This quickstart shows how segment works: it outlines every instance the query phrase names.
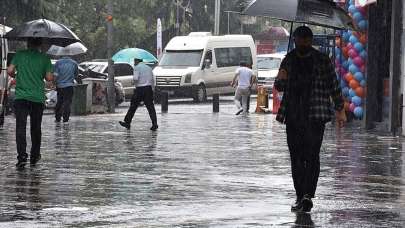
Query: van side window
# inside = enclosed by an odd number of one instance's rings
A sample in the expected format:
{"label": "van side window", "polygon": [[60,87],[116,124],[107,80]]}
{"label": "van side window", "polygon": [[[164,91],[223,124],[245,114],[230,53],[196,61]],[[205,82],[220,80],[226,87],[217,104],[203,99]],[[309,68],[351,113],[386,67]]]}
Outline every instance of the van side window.
{"label": "van side window", "polygon": [[209,49],[206,53],[204,60],[204,61],[208,59],[209,61],[210,59],[211,64],[213,59],[212,56],[212,51],[210,50]]}
{"label": "van side window", "polygon": [[242,61],[247,63],[248,64],[252,64],[252,55],[251,51],[249,47],[236,47],[234,48],[216,48],[214,49],[216,54],[217,67],[224,67],[239,66],[240,62]]}

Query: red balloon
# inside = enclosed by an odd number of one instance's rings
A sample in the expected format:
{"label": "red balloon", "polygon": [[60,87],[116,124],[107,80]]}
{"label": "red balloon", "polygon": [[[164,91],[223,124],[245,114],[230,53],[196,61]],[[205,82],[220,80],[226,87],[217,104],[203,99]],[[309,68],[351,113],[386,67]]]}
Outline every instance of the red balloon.
{"label": "red balloon", "polygon": [[346,74],[345,73],[345,77],[344,75],[346,82],[350,83],[353,79],[354,81],[354,77],[350,72]]}
{"label": "red balloon", "polygon": [[363,98],[365,94],[364,89],[360,86],[356,88],[355,91],[356,95],[362,98]]}
{"label": "red balloon", "polygon": [[347,47],[343,47],[342,50],[343,56],[347,59],[349,57],[348,53],[349,49]]}
{"label": "red balloon", "polygon": [[353,59],[353,63],[355,63],[358,67],[362,67],[364,64],[364,63],[363,59],[359,56],[358,56]]}
{"label": "red balloon", "polygon": [[358,57],[358,52],[353,48],[354,49],[350,49],[348,52],[348,54],[352,59],[356,59],[354,58]]}
{"label": "red balloon", "polygon": [[358,81],[354,79],[350,81],[349,84],[350,88],[353,88],[351,89],[356,90],[360,85]]}

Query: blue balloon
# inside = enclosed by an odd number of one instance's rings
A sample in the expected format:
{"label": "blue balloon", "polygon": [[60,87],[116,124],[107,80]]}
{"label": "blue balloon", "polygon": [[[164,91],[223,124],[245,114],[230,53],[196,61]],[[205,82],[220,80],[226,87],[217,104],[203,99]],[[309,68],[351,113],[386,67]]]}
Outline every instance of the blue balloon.
{"label": "blue balloon", "polygon": [[[346,81],[342,79],[341,81],[340,79],[340,84],[341,88],[344,88],[349,86],[347,84]],[[350,88],[348,88],[348,89],[349,89]]]}
{"label": "blue balloon", "polygon": [[350,64],[351,66],[353,64],[353,60],[349,57],[347,61],[349,65],[350,68]]}
{"label": "blue balloon", "polygon": [[356,65],[355,64],[351,64],[349,67],[349,71],[354,75],[356,73],[360,71]]}
{"label": "blue balloon", "polygon": [[362,80],[360,83],[361,88],[362,87],[365,87],[366,85],[366,80]]}
{"label": "blue balloon", "polygon": [[354,6],[356,5],[350,4],[349,9],[348,7],[348,11],[352,14],[354,14],[357,10],[358,9]]}
{"label": "blue balloon", "polygon": [[355,35],[351,35],[349,39],[349,41],[353,44],[358,43],[356,42],[360,42],[359,41]]}
{"label": "blue balloon", "polygon": [[343,87],[342,92],[342,93],[345,97],[349,97],[350,96],[349,91],[350,89],[348,87]]}
{"label": "blue balloon", "polygon": [[364,51],[360,52],[360,54],[359,54],[362,59],[365,60],[366,60],[367,56],[367,51],[366,50],[362,50]]}
{"label": "blue balloon", "polygon": [[354,78],[359,82],[363,81],[364,80],[364,76],[362,72],[358,72],[354,74]]}
{"label": "blue balloon", "polygon": [[360,106],[362,103],[362,99],[361,98],[357,96],[353,96],[351,100],[354,105],[356,106]]}
{"label": "blue balloon", "polygon": [[342,51],[341,50],[340,48],[336,47],[335,46],[335,51],[337,55],[339,54],[340,55]]}
{"label": "blue balloon", "polygon": [[348,61],[349,60],[344,60],[342,64],[342,67],[346,70],[348,70],[350,65]]}
{"label": "blue balloon", "polygon": [[367,29],[368,25],[368,22],[366,20],[362,20],[358,22],[358,26],[362,31],[363,29],[363,31]]}
{"label": "blue balloon", "polygon": [[354,0],[350,0],[349,3],[350,5],[354,5],[355,4]]}
{"label": "blue balloon", "polygon": [[340,53],[336,53],[336,60],[340,61],[341,59],[341,54]]}
{"label": "blue balloon", "polygon": [[348,32],[345,32],[343,35],[343,39],[345,42],[349,42],[350,36],[352,35]]}
{"label": "blue balloon", "polygon": [[364,46],[359,42],[358,42],[354,44],[354,48],[359,52],[361,53],[364,49]]}
{"label": "blue balloon", "polygon": [[351,98],[356,96],[356,94],[354,90],[350,88],[349,91],[349,97]]}
{"label": "blue balloon", "polygon": [[362,14],[360,13],[362,12],[357,11],[355,12],[354,12],[352,16],[355,21],[355,22],[359,23],[360,21],[364,20],[364,18]]}
{"label": "blue balloon", "polygon": [[353,110],[355,111],[353,112],[356,117],[360,119],[363,117],[363,108],[361,107],[357,107]]}

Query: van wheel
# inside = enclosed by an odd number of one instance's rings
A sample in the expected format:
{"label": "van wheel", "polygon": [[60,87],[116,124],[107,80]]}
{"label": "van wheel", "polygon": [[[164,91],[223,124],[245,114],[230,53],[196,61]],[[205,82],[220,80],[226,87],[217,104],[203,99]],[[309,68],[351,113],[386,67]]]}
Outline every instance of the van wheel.
{"label": "van wheel", "polygon": [[196,86],[194,90],[194,102],[196,102],[198,103],[207,101],[207,95],[205,86],[203,84],[199,84],[201,85]]}

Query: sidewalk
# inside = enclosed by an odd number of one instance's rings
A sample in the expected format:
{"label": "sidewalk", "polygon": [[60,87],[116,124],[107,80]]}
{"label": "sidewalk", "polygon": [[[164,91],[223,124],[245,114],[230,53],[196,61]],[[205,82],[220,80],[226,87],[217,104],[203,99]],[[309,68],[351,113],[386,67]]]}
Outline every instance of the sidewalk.
{"label": "sidewalk", "polygon": [[[193,104],[180,102],[169,106],[169,114],[161,114],[158,106],[159,131],[149,132],[150,122],[145,108],[141,107],[135,117],[131,130],[127,131],[118,125],[118,121],[123,119],[126,109],[122,107],[114,114],[73,117],[68,125],[55,125],[52,114],[43,117],[42,159],[37,167],[28,167],[23,171],[17,171],[14,167],[16,160],[15,129],[13,119],[6,119],[5,129],[0,130],[1,159],[0,164],[0,227],[215,227],[301,227],[305,225],[320,227],[405,227],[405,141],[401,138],[382,136],[361,131],[357,126],[349,126],[340,132],[331,126],[327,128],[321,156],[321,173],[313,213],[299,215],[289,212],[295,197],[290,173],[289,156],[285,138],[285,127],[276,122],[273,115],[263,115],[251,114],[246,117],[234,115],[235,109],[231,102],[221,103],[220,113],[213,115],[211,104]],[[255,107],[252,101],[251,111]]]}

